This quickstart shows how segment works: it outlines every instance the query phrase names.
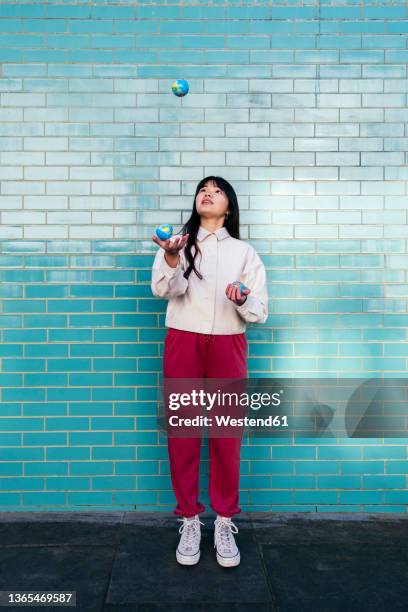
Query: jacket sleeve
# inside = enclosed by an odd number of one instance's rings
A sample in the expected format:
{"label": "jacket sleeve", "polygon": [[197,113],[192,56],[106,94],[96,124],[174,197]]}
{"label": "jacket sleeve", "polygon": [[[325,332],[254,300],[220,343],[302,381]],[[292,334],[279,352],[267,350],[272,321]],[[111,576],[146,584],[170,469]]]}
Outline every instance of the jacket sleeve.
{"label": "jacket sleeve", "polygon": [[253,323],[265,323],[268,317],[268,298],[265,266],[254,248],[251,245],[247,253],[241,277],[240,279],[251,291],[246,300],[241,306],[235,305],[236,309],[239,314],[246,322]]}
{"label": "jacket sleeve", "polygon": [[164,256],[165,250],[160,247],[157,252],[153,263],[152,272],[151,288],[153,295],[169,299],[175,297],[182,295],[186,292],[188,285],[188,280],[183,277],[185,269],[183,250],[179,251],[179,262],[175,268],[171,267],[166,261]]}

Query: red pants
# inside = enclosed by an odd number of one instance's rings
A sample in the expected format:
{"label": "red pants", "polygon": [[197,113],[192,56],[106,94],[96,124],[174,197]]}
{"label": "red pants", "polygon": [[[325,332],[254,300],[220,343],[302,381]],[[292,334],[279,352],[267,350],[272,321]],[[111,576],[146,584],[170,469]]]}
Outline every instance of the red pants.
{"label": "red pants", "polygon": [[[248,378],[246,357],[247,343],[245,333],[228,335],[209,335],[169,328],[164,342],[163,373],[166,378]],[[239,497],[240,456],[241,438],[208,438],[210,467],[209,494],[212,509],[218,514],[229,517],[242,512],[238,505]],[[199,485],[199,473],[201,438],[176,438],[168,437],[168,449],[172,484],[177,503],[174,513],[181,516],[191,517],[205,510],[205,506],[198,501]]]}

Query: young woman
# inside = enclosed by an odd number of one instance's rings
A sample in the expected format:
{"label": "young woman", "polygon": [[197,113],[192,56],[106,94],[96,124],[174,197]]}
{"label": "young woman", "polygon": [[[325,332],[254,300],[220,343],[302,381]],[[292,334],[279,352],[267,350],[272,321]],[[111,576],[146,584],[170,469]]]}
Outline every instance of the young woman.
{"label": "young woman", "polygon": [[[264,265],[253,247],[239,238],[239,208],[236,194],[230,183],[221,177],[209,176],[200,181],[196,188],[191,216],[181,230],[181,235],[169,240],[161,240],[156,236],[152,237],[159,247],[153,264],[151,288],[154,295],[168,299],[165,324],[168,329],[164,342],[163,373],[165,378],[248,378],[247,359],[246,323],[264,323],[268,315],[268,298]],[[216,513],[214,543],[218,563],[225,567],[239,565],[240,555],[233,534],[239,530],[231,520],[232,515],[242,512],[238,505],[241,438],[208,437],[210,466],[209,493],[212,508]],[[201,438],[180,438],[168,436],[168,450],[172,484],[177,503],[174,513],[181,517],[180,540],[176,553],[177,562],[192,566],[199,561],[201,536],[199,514],[206,509],[198,499]],[[241,281],[247,288],[241,293],[237,280]]]}

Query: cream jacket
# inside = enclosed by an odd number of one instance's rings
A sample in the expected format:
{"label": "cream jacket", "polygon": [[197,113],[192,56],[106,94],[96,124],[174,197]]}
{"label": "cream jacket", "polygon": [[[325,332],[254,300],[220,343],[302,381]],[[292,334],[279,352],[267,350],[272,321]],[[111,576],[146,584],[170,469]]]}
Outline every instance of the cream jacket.
{"label": "cream jacket", "polygon": [[[197,237],[202,256],[198,253],[194,264],[204,278],[200,280],[192,270],[187,280],[183,275],[188,266],[184,251],[185,247],[181,250],[178,265],[174,268],[168,265],[164,256],[165,251],[160,246],[153,262],[151,288],[154,295],[168,299],[165,323],[166,327],[207,334],[236,334],[246,331],[246,323],[265,323],[268,316],[268,299],[265,269],[263,263],[253,247],[244,241],[232,238],[225,226],[211,233],[200,225]],[[239,306],[230,301],[225,293],[227,285],[236,280],[243,282],[251,291],[243,305]],[[194,245],[192,249],[193,255],[195,250]]]}

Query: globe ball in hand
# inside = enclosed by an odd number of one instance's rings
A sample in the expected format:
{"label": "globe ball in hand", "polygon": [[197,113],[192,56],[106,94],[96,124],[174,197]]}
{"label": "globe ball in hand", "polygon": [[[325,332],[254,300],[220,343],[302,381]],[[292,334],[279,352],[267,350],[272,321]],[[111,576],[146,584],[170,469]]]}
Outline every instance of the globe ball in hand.
{"label": "globe ball in hand", "polygon": [[158,238],[162,240],[165,240],[170,239],[173,233],[173,228],[171,225],[167,224],[163,224],[156,228],[155,232]]}
{"label": "globe ball in hand", "polygon": [[241,294],[242,294],[245,289],[247,289],[247,288],[242,282],[238,281],[235,281],[231,284],[238,286],[239,286]]}

